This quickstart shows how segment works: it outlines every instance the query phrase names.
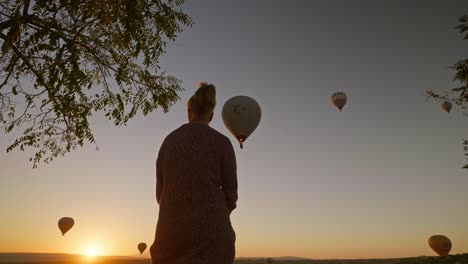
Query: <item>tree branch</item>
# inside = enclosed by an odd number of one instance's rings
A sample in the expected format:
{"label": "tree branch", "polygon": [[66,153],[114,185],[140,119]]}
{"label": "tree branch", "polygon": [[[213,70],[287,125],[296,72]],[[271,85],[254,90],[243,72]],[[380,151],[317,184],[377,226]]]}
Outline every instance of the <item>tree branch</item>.
{"label": "tree branch", "polygon": [[24,3],[23,12],[23,16],[27,16],[28,14],[30,4],[30,0],[25,0]]}
{"label": "tree branch", "polygon": [[71,131],[71,128],[66,118],[67,116],[60,106],[60,105],[53,94],[53,89],[49,87],[48,86],[44,78],[34,67],[29,61],[17,48],[10,40],[8,40],[7,36],[2,33],[0,33],[0,38],[1,38],[5,41],[10,43],[12,48],[16,55],[22,59],[22,60],[28,67],[38,80],[40,84],[44,86],[48,92],[49,97],[54,103],[57,107],[57,108],[61,113],[63,117],[63,119],[67,127],[67,129]]}

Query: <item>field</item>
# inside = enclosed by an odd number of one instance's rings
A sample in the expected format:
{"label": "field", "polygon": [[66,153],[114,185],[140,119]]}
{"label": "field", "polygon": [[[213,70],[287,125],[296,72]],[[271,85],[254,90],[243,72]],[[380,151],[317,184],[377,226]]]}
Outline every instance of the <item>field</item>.
{"label": "field", "polygon": [[[92,259],[77,255],[55,254],[29,254],[7,253],[0,253],[0,264],[12,263],[13,264],[112,264],[149,264],[151,263],[150,259],[126,257],[97,257]],[[468,264],[468,254],[460,254],[446,257],[421,257],[393,259],[366,259],[344,260],[293,260],[286,258],[273,259],[273,264]],[[235,260],[235,264],[267,264],[266,259],[259,258],[251,259],[244,258]]]}
{"label": "field", "polygon": [[[272,264],[468,264],[468,254],[461,254],[445,257],[420,257],[410,258],[388,259],[365,259],[343,260],[274,260]],[[251,260],[247,260],[236,260],[235,264],[265,264],[267,263],[265,259]]]}

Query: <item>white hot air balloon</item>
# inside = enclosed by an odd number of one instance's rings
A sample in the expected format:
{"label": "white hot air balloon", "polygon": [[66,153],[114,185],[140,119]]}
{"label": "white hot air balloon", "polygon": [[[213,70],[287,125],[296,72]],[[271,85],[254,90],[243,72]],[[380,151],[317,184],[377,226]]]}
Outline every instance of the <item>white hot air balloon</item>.
{"label": "white hot air balloon", "polygon": [[446,112],[449,113],[452,107],[452,104],[450,102],[446,101],[444,101],[441,105],[441,109]]}
{"label": "white hot air balloon", "polygon": [[332,95],[330,99],[331,103],[341,111],[345,104],[346,104],[347,100],[347,96],[345,93],[341,92],[337,92],[333,94]]}
{"label": "white hot air balloon", "polygon": [[255,100],[250,97],[246,96],[236,96],[229,99],[224,105],[222,111],[222,118],[224,123],[226,127],[234,136],[239,142],[242,149],[245,141],[257,127],[261,119],[261,109],[259,105]]}

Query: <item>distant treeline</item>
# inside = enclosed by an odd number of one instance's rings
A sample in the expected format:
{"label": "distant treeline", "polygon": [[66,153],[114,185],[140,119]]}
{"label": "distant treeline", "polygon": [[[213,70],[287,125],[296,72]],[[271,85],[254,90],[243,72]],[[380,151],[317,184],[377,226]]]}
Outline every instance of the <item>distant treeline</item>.
{"label": "distant treeline", "polygon": [[[425,256],[410,258],[379,259],[366,259],[344,260],[273,260],[273,264],[468,264],[468,254],[459,254],[457,255],[452,255],[445,257],[429,257]],[[236,260],[234,264],[265,264],[267,263],[266,259],[259,259],[255,258],[250,260],[248,259]]]}

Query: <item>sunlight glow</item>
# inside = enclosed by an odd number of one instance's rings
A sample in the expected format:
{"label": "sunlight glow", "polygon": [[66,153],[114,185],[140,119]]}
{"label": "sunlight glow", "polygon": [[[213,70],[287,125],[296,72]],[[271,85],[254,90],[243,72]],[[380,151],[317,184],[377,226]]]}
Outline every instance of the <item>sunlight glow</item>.
{"label": "sunlight glow", "polygon": [[99,252],[98,251],[95,247],[89,247],[85,250],[84,255],[88,257],[93,257],[97,256]]}

